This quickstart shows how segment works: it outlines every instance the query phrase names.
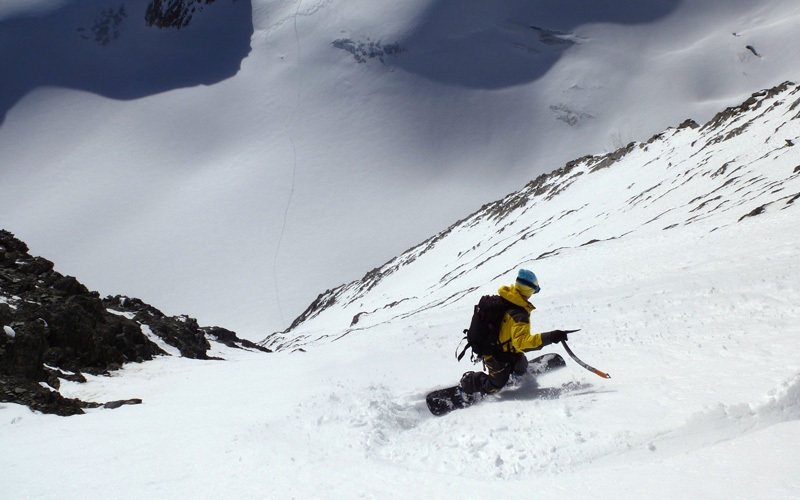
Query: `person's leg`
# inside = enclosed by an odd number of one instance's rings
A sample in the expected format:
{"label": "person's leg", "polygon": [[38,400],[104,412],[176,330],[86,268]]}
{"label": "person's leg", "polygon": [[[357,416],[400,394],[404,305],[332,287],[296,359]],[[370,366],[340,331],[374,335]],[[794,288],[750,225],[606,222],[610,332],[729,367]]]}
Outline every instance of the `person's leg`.
{"label": "person's leg", "polygon": [[518,376],[522,376],[526,374],[528,366],[528,361],[524,353],[517,354],[513,363],[513,373]]}
{"label": "person's leg", "polygon": [[483,386],[486,393],[491,393],[496,392],[503,388],[508,382],[512,370],[513,364],[506,362],[502,362],[493,357],[487,356],[484,361],[488,374],[487,384]]}
{"label": "person's leg", "polygon": [[488,373],[480,372],[468,372],[463,375],[459,385],[462,391],[467,394],[473,394],[479,392],[483,395],[496,392],[505,386],[508,381],[511,371],[511,365],[501,363],[491,356],[484,357],[484,365]]}

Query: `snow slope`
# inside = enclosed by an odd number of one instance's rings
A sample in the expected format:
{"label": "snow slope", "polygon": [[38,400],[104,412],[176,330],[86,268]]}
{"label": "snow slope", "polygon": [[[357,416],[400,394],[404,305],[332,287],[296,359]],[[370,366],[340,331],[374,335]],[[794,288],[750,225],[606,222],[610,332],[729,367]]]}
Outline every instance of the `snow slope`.
{"label": "snow slope", "polygon": [[[36,414],[12,404],[0,409],[0,447],[0,481],[8,498],[483,498],[497,494],[543,498],[672,498],[796,499],[800,494],[796,443],[800,435],[800,361],[796,355],[800,312],[800,234],[796,224],[800,179],[800,119],[800,87],[788,83],[719,114],[701,127],[690,123],[608,155],[582,158],[491,205],[355,282],[330,292],[335,301],[313,311],[290,332],[269,339],[283,351],[266,355],[228,351],[226,363],[168,358],[126,367],[113,377],[91,377],[87,384],[62,383],[63,394],[101,401],[142,397],[144,404],[68,418]],[[603,380],[569,361],[568,368],[491,397],[471,408],[439,418],[428,414],[423,396],[433,388],[453,384],[471,365],[454,361],[453,352],[476,297],[512,280],[521,265],[536,271],[542,286],[532,318],[534,329],[581,328],[568,341],[577,355],[613,376]],[[559,398],[543,398],[538,388],[559,388]]]}
{"label": "snow slope", "polygon": [[797,79],[800,5],[793,0],[611,1],[460,1],[290,0],[218,1],[205,7],[190,26],[177,32],[153,30],[141,25],[146,1],[123,1],[12,2],[0,5],[0,115],[0,224],[28,243],[32,252],[57,261],[61,273],[79,276],[92,290],[140,297],[171,315],[190,314],[204,324],[220,324],[254,340],[286,327],[320,291],[353,279],[478,208],[578,156],[612,151],[691,117],[702,123],[723,107],[741,102],[750,92]]}
{"label": "snow slope", "polygon": [[[800,114],[800,89],[790,82],[756,94],[739,106],[726,109],[702,126],[690,121],[651,137],[647,142],[631,144],[605,156],[587,156],[568,163],[564,168],[533,180],[523,189],[487,206],[366,275],[363,279],[322,294],[287,332],[273,334],[264,342],[268,347],[282,349],[305,346],[319,338],[329,340],[331,331],[365,331],[443,304],[456,305],[466,301],[466,310],[483,294],[475,289],[488,282],[501,286],[518,265],[544,265],[540,278],[545,282],[553,257],[570,258],[573,254],[580,255],[588,245],[627,245],[630,240],[670,238],[670,232],[685,226],[694,239],[770,211],[793,209],[800,195],[800,157],[797,151]],[[555,267],[553,273],[562,280],[564,270]],[[580,273],[584,280],[603,273]],[[664,259],[668,266],[675,266],[674,259]]]}

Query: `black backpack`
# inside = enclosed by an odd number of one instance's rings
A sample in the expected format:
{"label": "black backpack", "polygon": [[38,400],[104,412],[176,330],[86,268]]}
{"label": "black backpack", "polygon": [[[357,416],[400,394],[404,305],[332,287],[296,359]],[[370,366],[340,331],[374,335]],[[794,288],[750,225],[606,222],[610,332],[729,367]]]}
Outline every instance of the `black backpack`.
{"label": "black backpack", "polygon": [[497,356],[504,353],[503,344],[499,342],[499,332],[504,316],[509,309],[517,306],[497,295],[484,295],[475,306],[469,329],[464,330],[467,344],[457,357],[460,362],[468,348],[472,348],[472,361],[487,355]]}

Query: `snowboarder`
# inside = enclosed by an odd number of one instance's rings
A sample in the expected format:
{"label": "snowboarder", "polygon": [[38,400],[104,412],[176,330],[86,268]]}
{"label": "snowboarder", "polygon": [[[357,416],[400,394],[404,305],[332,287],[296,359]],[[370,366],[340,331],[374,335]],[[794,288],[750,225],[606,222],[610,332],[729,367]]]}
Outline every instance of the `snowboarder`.
{"label": "snowboarder", "polygon": [[530,297],[540,291],[538,280],[533,272],[525,269],[520,269],[514,285],[500,287],[498,291],[499,296],[509,303],[500,326],[497,343],[500,348],[491,354],[483,354],[482,359],[485,372],[471,371],[464,373],[457,388],[458,395],[465,406],[469,405],[475,401],[478,394],[484,395],[498,391],[508,383],[510,377],[520,377],[526,373],[528,362],[524,352],[538,350],[547,345],[568,340],[566,331],[558,330],[532,334],[530,328],[530,314],[535,308],[529,301]]}

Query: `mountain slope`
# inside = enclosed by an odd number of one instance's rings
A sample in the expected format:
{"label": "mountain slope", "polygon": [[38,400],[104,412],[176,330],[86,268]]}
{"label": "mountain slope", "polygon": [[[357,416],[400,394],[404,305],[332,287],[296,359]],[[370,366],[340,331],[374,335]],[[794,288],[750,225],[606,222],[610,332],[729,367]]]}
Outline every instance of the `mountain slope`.
{"label": "mountain slope", "polygon": [[[800,235],[795,220],[800,194],[800,86],[788,83],[756,94],[741,105],[724,110],[702,126],[690,121],[608,155],[581,158],[490,205],[355,282],[324,293],[290,331],[271,335],[265,343],[316,368],[307,374],[314,395],[296,407],[301,429],[338,449],[353,448],[369,462],[387,463],[370,469],[378,476],[357,481],[366,489],[400,499],[411,492],[468,492],[476,497],[501,485],[513,494],[534,491],[543,498],[562,498],[564,489],[594,498],[673,498],[677,494],[693,498],[725,496],[792,498],[798,493],[797,464],[786,462],[800,430],[800,364],[796,358],[800,305]],[[543,291],[534,297],[533,329],[582,328],[569,341],[578,355],[613,376],[605,381],[569,362],[569,369],[541,378],[540,385],[565,390],[554,400],[540,400],[535,385],[507,391],[465,411],[440,418],[428,416],[422,399],[428,390],[454,384],[465,370],[480,369],[454,360],[454,351],[479,296],[512,281],[518,267],[528,267],[538,274]]]}
{"label": "mountain slope", "polygon": [[[798,159],[798,85],[788,84],[759,94],[699,127],[692,122],[608,155],[582,158],[491,205],[355,282],[324,294],[295,329],[268,339],[282,351],[264,355],[234,351],[226,363],[162,356],[148,363],[127,365],[110,377],[87,376],[86,384],[60,380],[64,397],[103,401],[140,397],[144,403],[109,412],[95,408],[70,419],[35,413],[17,405],[0,406],[0,478],[9,497],[232,498],[485,498],[501,491],[513,497],[606,499],[743,498],[796,499],[800,490],[796,445],[800,432],[800,361],[796,355],[800,321],[800,236],[797,224]],[[423,398],[432,389],[454,384],[465,370],[481,369],[453,356],[476,297],[512,280],[521,265],[538,274],[543,291],[534,297],[533,329],[582,328],[568,340],[577,355],[613,376],[601,379],[568,360],[568,366],[444,417],[431,416]]]}
{"label": "mountain slope", "polygon": [[794,83],[789,83],[755,94],[741,105],[719,113],[702,127],[690,121],[655,136],[645,143],[633,143],[609,155],[583,157],[548,175],[542,175],[520,191],[484,207],[476,213],[356,281],[323,294],[301,315],[287,332],[272,334],[263,344],[276,349],[296,348],[320,339],[362,331],[433,308],[473,301],[484,283],[495,283],[519,266],[536,266],[555,255],[567,260],[585,246],[619,239],[622,244],[631,239],[685,237],[681,231],[669,231],[684,226],[699,227],[699,231],[712,233],[766,212],[796,209],[800,186],[800,91]]}
{"label": "mountain slope", "polygon": [[[476,209],[578,156],[611,152],[634,140],[641,141],[688,117],[704,123],[719,109],[739,103],[756,90],[799,78],[800,6],[795,0],[597,1],[512,0],[501,2],[433,0],[381,1],[368,0],[214,1],[179,31],[145,26],[147,0],[28,2],[13,0],[0,6],[3,81],[0,102],[5,118],[0,127],[0,223],[42,255],[102,294],[129,294],[158,305],[169,314],[191,313],[204,324],[222,324],[253,340],[286,327],[320,291],[350,281]],[[96,40],[95,29],[117,36],[106,46]],[[126,14],[117,31],[111,29],[123,3]]]}

